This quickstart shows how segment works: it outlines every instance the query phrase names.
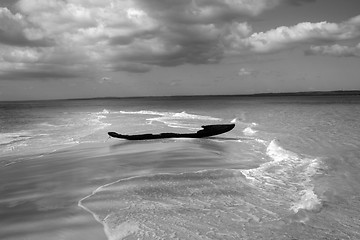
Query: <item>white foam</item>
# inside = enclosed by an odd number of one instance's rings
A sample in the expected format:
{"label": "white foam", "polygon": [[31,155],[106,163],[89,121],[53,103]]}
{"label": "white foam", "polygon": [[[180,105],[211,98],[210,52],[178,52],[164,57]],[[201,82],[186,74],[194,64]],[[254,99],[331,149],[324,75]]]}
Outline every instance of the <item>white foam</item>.
{"label": "white foam", "polygon": [[47,127],[51,128],[58,127],[57,125],[51,124],[47,122],[42,122],[44,123],[37,124],[41,127]]}
{"label": "white foam", "polygon": [[89,125],[93,125],[98,127],[97,131],[98,130],[105,128],[107,126],[111,125],[110,123],[106,123],[100,120],[103,119],[104,119],[108,118],[104,115],[102,115],[98,113],[94,114],[90,114],[90,118],[87,121]]}
{"label": "white foam", "polygon": [[151,111],[145,110],[141,110],[139,111],[125,111],[113,112],[116,113],[127,114],[131,114],[148,115],[158,115],[162,116],[164,115],[171,114],[167,112],[161,112]]}
{"label": "white foam", "polygon": [[299,210],[303,209],[308,210],[314,210],[320,207],[321,206],[321,202],[318,197],[314,192],[314,188],[312,186],[308,188],[301,191],[300,192],[301,197],[299,201],[294,203],[292,207],[290,209],[294,211],[296,214]]}
{"label": "white foam", "polygon": [[111,112],[106,109],[102,109],[104,110],[100,113],[103,114],[109,114]]}
{"label": "white foam", "polygon": [[269,156],[276,162],[281,161],[288,160],[293,161],[298,159],[298,155],[290,151],[284,149],[278,144],[278,140],[275,139],[271,141],[267,148],[266,153]]}
{"label": "white foam", "polygon": [[262,144],[266,146],[268,146],[268,142],[262,139],[260,139],[256,138],[255,141]]}
{"label": "white foam", "polygon": [[[304,157],[283,148],[282,148],[277,140],[272,140],[267,147],[266,153],[272,160],[261,165],[257,169],[241,170],[241,171],[246,178],[258,186],[271,194],[278,194],[287,199],[290,204],[289,209],[297,213],[300,209],[311,210],[315,210],[321,206],[321,201],[317,196],[313,190],[314,186],[312,183],[312,176],[316,174],[319,166],[319,160],[316,158]],[[275,188],[277,192],[272,192],[271,188]],[[266,188],[270,185],[269,189]]]}
{"label": "white foam", "polygon": [[153,124],[153,122],[159,122],[173,128],[182,128],[189,129],[193,130],[198,128],[198,126],[193,125],[195,124],[181,122],[181,121],[186,120],[190,120],[213,121],[221,121],[222,119],[214,117],[186,113],[185,111],[179,112],[162,112],[143,110],[139,110],[141,111],[120,111],[117,113],[125,114],[129,114],[150,115],[154,115],[159,117],[152,117],[145,119],[148,121],[147,124]]}
{"label": "white foam", "polygon": [[54,149],[59,149],[80,143],[85,141],[94,140],[100,141],[100,139],[94,135],[95,132],[102,129],[112,124],[104,122],[104,119],[108,116],[104,115],[108,112],[105,108],[102,112],[92,112],[68,113],[62,117],[58,117],[45,122],[37,123],[33,125],[31,130],[26,130],[9,133],[0,133],[0,153],[7,154],[12,154],[30,152],[32,153],[52,151]]}
{"label": "white foam", "polygon": [[[186,111],[178,112],[162,112],[143,110],[139,110],[141,111],[128,111],[110,112],[113,113],[130,114],[149,115],[156,115],[168,118],[177,119],[190,119],[209,120],[219,121],[222,119],[209,116],[204,116],[195,114],[191,114],[184,112]],[[159,118],[155,118],[153,119],[157,119]],[[151,120],[152,118],[148,119]]]}
{"label": "white foam", "polygon": [[5,133],[0,133],[0,145],[6,145],[15,142],[23,141],[28,139],[31,138],[30,134],[32,133],[25,131],[19,131],[21,132]]}
{"label": "white foam", "polygon": [[251,127],[248,127],[243,130],[244,135],[248,136],[252,136],[256,134],[257,132],[257,131],[252,129]]}
{"label": "white foam", "polygon": [[27,131],[19,131],[21,132],[5,133],[0,133],[0,153],[5,154],[12,154],[17,150],[28,146],[28,141],[32,139],[31,133]]}
{"label": "white foam", "polygon": [[184,111],[183,112],[177,113],[172,113],[170,112],[158,114],[158,115],[163,116],[158,118],[153,118],[147,120],[162,121],[170,119],[189,119],[206,120],[219,121],[222,119],[209,116],[205,116],[193,114],[189,114]]}
{"label": "white foam", "polygon": [[179,239],[192,239],[198,236],[202,239],[215,238],[215,235],[207,235],[209,231],[218,232],[217,239],[223,239],[225,235],[220,233],[228,232],[230,236],[239,236],[237,230],[243,231],[237,227],[242,223],[246,224],[254,222],[258,226],[258,222],[272,222],[280,218],[277,211],[272,211],[270,204],[250,191],[249,194],[243,194],[244,190],[243,179],[237,170],[213,169],[215,170],[202,170],[185,173],[161,173],[138,176],[121,179],[97,188],[90,194],[79,201],[78,206],[92,214],[95,220],[102,224],[106,235],[109,240],[117,240],[130,238],[139,239],[168,239],[172,237],[179,237]]}
{"label": "white foam", "polygon": [[196,128],[195,126],[187,123],[182,123],[179,121],[184,120],[192,120],[213,121],[220,121],[221,119],[208,116],[204,116],[192,114],[189,114],[185,112],[180,112],[182,113],[169,113],[165,114],[160,117],[146,119],[151,122],[155,121],[163,123],[168,126],[170,127],[177,128],[181,128],[192,129]]}
{"label": "white foam", "polygon": [[139,225],[139,224],[133,221],[129,221],[123,222],[119,224],[113,224],[114,220],[112,218],[112,214],[109,214],[104,220],[104,230],[109,240],[119,240],[124,238],[132,234],[134,234],[140,230]]}

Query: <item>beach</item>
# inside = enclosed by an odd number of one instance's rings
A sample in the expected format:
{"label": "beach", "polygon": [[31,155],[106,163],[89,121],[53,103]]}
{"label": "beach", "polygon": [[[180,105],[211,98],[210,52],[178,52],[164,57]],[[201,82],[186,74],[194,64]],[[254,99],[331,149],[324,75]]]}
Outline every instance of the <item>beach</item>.
{"label": "beach", "polygon": [[[94,99],[21,102],[0,102],[1,119],[0,142],[0,238],[5,240],[36,239],[262,239],[360,239],[360,179],[358,175],[360,168],[360,97],[356,95],[342,96],[327,96],[190,97],[166,98]],[[228,123],[236,118],[236,126],[232,131],[218,136],[200,139],[161,139],[141,141],[129,141],[107,137],[107,132],[112,131],[125,134],[134,134],[172,132],[182,133],[195,132],[203,125]]]}

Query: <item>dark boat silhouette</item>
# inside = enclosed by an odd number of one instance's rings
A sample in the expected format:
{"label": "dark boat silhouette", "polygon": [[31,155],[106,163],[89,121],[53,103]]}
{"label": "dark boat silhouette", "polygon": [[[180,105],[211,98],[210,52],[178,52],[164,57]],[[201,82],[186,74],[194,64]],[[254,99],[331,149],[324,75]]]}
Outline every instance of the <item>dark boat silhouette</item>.
{"label": "dark boat silhouette", "polygon": [[205,125],[201,127],[204,128],[200,130],[195,133],[169,133],[151,134],[129,135],[117,134],[119,133],[113,132],[107,132],[110,137],[125,139],[130,140],[143,140],[154,139],[175,138],[201,138],[213,136],[221,134],[227,132],[231,130],[235,127],[234,123],[230,124],[225,124],[209,125]]}

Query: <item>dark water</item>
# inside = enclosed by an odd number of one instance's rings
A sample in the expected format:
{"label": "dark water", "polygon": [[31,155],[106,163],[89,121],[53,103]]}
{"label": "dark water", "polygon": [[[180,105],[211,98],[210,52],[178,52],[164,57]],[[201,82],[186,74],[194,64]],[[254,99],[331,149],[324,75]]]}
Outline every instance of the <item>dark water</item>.
{"label": "dark water", "polygon": [[[230,239],[360,239],[360,174],[360,96],[333,96],[329,97],[295,97],[229,98],[120,99],[0,103],[0,239]],[[226,123],[237,117],[236,128],[230,132],[216,137],[203,139],[173,139],[138,141],[128,141],[108,138],[106,132],[113,131],[129,134],[171,132],[194,132],[203,124]]]}

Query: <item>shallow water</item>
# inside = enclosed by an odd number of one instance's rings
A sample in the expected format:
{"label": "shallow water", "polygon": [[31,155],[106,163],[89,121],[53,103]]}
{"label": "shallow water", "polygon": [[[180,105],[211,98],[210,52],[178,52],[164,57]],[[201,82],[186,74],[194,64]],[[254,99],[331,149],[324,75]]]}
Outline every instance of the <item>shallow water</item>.
{"label": "shallow water", "polygon": [[[356,96],[325,97],[199,98],[119,99],[5,103],[0,104],[1,117],[0,144],[0,239],[225,239],[360,239],[360,178],[358,174],[360,166],[360,97]],[[237,127],[230,132],[216,137],[201,139],[173,139],[138,141],[129,141],[107,138],[106,131],[115,131],[127,134],[135,133],[186,132],[196,131],[202,125],[228,122],[237,117]]]}

